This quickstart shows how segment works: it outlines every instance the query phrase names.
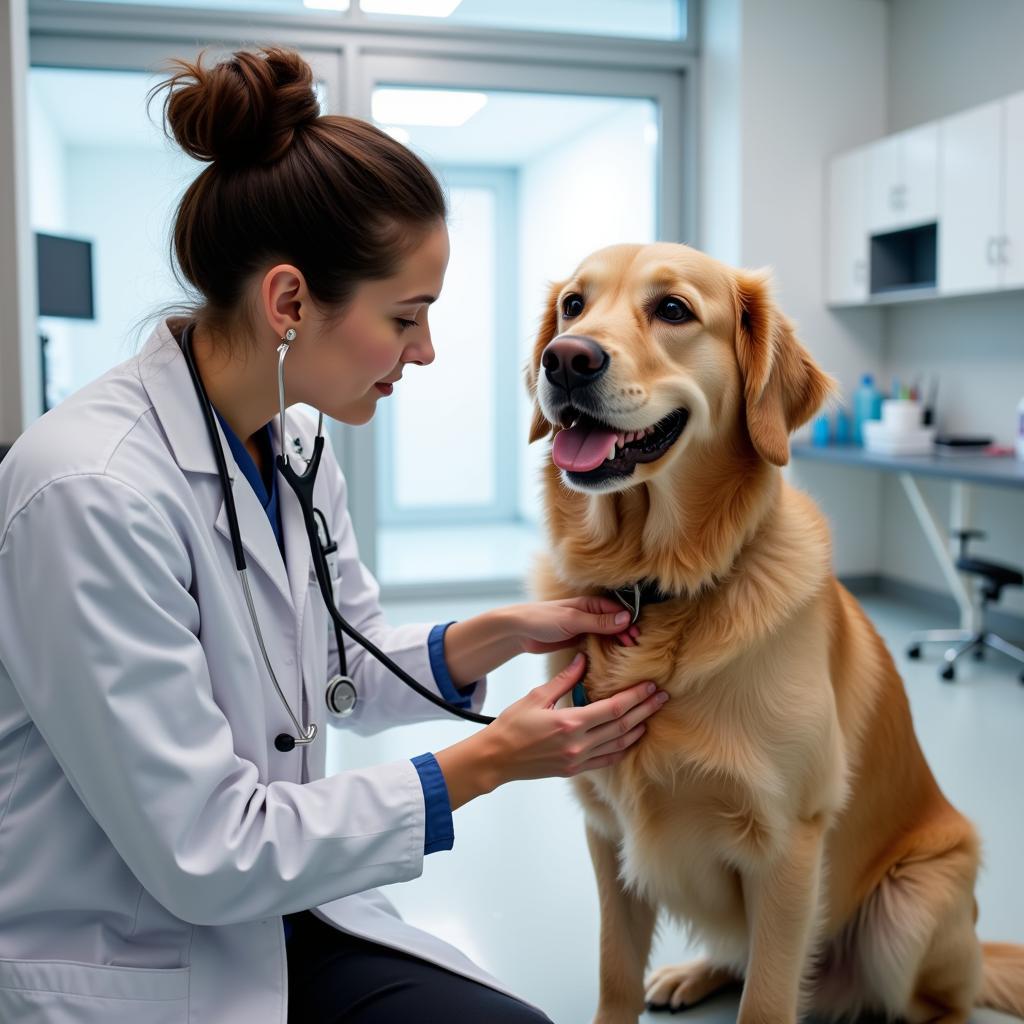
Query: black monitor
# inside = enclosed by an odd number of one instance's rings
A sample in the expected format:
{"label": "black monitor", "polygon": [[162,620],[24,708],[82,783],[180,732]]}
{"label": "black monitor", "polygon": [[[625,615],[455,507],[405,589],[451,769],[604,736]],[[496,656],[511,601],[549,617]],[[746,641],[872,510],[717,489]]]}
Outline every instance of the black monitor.
{"label": "black monitor", "polygon": [[37,263],[38,312],[40,316],[86,319],[94,319],[92,256],[92,243],[84,240],[36,233]]}

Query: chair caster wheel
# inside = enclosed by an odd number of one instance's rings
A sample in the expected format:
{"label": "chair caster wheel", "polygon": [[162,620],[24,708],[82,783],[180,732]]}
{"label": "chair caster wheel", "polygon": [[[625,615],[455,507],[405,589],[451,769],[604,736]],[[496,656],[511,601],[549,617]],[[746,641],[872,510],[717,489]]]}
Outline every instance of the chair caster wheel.
{"label": "chair caster wheel", "polygon": [[916,660],[921,658],[921,648],[920,644],[912,644],[907,649],[906,653],[908,658]]}
{"label": "chair caster wheel", "polygon": [[955,678],[955,669],[951,666],[947,666],[940,671],[941,678],[946,681],[953,681]]}
{"label": "chair caster wheel", "polygon": [[983,661],[985,657],[985,652],[983,648],[979,647],[980,648],[976,648],[972,655],[975,661]]}

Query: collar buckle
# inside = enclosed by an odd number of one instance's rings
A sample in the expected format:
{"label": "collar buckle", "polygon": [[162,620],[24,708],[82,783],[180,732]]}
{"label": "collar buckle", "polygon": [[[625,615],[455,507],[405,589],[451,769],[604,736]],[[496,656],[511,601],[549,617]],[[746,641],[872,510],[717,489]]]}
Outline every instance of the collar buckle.
{"label": "collar buckle", "polygon": [[640,585],[638,582],[631,585],[615,588],[612,592],[619,601],[631,614],[631,624],[635,623],[639,617],[642,602]]}

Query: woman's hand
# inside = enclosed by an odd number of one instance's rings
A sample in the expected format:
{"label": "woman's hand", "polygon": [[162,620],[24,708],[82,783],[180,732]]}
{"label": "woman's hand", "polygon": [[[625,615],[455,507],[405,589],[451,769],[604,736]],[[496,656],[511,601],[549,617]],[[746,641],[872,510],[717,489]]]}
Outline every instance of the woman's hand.
{"label": "woman's hand", "polygon": [[661,708],[669,695],[647,681],[583,707],[555,708],[555,704],[584,676],[586,660],[582,653],[563,671],[504,710],[487,728],[435,754],[446,780],[452,810],[508,781],[548,777],[567,777],[617,763],[646,730],[645,720]]}
{"label": "woman's hand", "polygon": [[576,645],[580,636],[586,634],[613,635],[623,646],[636,646],[641,632],[636,624],[630,625],[631,614],[618,602],[610,598],[595,595],[517,605],[506,609],[510,616],[522,652],[534,654],[547,653]]}

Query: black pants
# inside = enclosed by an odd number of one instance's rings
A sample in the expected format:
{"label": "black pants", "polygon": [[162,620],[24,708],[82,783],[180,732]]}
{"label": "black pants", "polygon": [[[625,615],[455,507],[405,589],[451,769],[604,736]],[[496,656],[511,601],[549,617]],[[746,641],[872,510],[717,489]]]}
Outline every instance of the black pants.
{"label": "black pants", "polygon": [[454,1021],[487,1024],[552,1024],[549,1018],[516,999],[412,955],[337,930],[307,912],[287,916],[293,931],[287,945],[289,997],[288,1024],[450,1024]]}

